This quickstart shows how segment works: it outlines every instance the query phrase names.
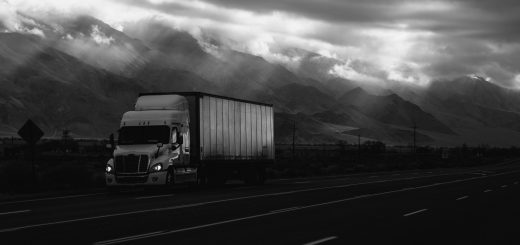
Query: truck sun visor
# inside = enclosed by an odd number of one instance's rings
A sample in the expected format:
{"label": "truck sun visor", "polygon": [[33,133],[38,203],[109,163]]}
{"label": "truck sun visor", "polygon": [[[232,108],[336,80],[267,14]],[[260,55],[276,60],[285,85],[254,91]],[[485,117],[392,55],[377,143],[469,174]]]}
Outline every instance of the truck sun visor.
{"label": "truck sun visor", "polygon": [[184,96],[178,95],[158,95],[148,96],[140,96],[137,100],[135,107],[135,111],[152,110],[188,110],[188,102]]}

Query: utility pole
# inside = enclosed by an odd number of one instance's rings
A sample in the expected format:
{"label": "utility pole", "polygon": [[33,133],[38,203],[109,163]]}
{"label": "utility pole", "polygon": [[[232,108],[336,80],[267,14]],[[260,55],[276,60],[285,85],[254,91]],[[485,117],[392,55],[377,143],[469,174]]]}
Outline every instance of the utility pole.
{"label": "utility pole", "polygon": [[416,127],[417,129],[416,123],[414,123],[413,128],[413,152],[414,154],[416,151]]}
{"label": "utility pole", "polygon": [[359,164],[361,160],[360,157],[361,152],[360,137],[360,132],[358,135],[358,164]]}
{"label": "utility pole", "polygon": [[296,127],[296,123],[293,119],[293,128],[292,143],[292,159],[294,162],[295,154],[295,137]]}

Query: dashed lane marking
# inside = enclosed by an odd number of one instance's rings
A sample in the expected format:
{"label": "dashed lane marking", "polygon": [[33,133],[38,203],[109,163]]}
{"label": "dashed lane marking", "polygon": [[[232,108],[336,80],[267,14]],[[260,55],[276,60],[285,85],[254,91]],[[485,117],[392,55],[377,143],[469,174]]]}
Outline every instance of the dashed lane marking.
{"label": "dashed lane marking", "polygon": [[136,197],[135,199],[139,200],[140,199],[146,199],[155,198],[166,197],[170,197],[175,195],[173,194],[169,194],[165,195],[160,195],[150,196],[146,196]]}
{"label": "dashed lane marking", "polygon": [[14,211],[4,212],[0,213],[0,215],[6,215],[11,214],[24,213],[32,211],[30,210],[17,210],[19,211]]}
{"label": "dashed lane marking", "polygon": [[412,212],[404,214],[403,216],[406,217],[417,214],[427,211],[429,209],[422,209]]}
{"label": "dashed lane marking", "polygon": [[457,201],[465,199],[469,197],[470,196],[463,196],[461,197],[460,197],[456,199]]}
{"label": "dashed lane marking", "polygon": [[326,237],[318,240],[306,243],[303,245],[314,245],[326,242],[332,240],[337,239],[337,237],[335,236],[329,236],[331,237]]}

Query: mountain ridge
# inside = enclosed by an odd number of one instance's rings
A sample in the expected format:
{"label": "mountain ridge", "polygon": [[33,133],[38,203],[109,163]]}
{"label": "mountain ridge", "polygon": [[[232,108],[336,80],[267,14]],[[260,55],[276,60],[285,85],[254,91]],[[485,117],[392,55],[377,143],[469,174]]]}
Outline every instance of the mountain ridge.
{"label": "mountain ridge", "polygon": [[[390,87],[374,89],[364,86],[357,81],[352,81],[329,74],[312,76],[296,72],[281,64],[268,62],[265,58],[218,46],[210,52],[195,38],[188,33],[160,24],[154,23],[155,30],[146,23],[119,31],[92,17],[83,16],[64,28],[63,33],[56,34],[60,40],[53,42],[53,35],[41,36],[24,34],[0,33],[0,73],[5,75],[0,79],[3,89],[1,110],[6,112],[0,123],[1,128],[15,128],[22,120],[23,115],[15,112],[22,105],[34,108],[28,115],[33,115],[48,128],[54,130],[70,127],[79,135],[102,137],[116,128],[120,114],[132,106],[137,93],[148,91],[201,91],[276,104],[275,110],[280,120],[275,120],[276,125],[288,120],[298,120],[298,127],[313,131],[300,136],[298,141],[315,140],[322,142],[353,139],[343,132],[364,132],[379,140],[405,145],[412,126],[416,125],[428,144],[439,142],[461,142],[469,138],[473,127],[478,132],[483,126],[492,131],[494,126],[503,131],[520,132],[517,121],[520,102],[517,92],[499,88],[482,78],[462,77],[455,81],[453,89],[448,80],[419,89]],[[323,73],[326,66],[339,61],[303,50],[287,50],[284,55],[303,55],[308,59],[300,72]],[[75,95],[62,98],[50,97],[49,103],[40,105],[30,98],[34,97],[44,101],[45,96],[37,91],[56,92]],[[113,54],[114,50],[130,53],[105,60],[116,64],[109,65],[93,61],[98,56]],[[81,43],[97,52],[78,51],[67,49]],[[305,69],[312,64],[311,59],[324,61],[321,67]],[[86,103],[91,101],[101,110],[97,112],[86,108]],[[93,119],[72,110],[86,110],[88,115],[94,115]],[[281,140],[287,138],[278,131]],[[56,111],[51,111],[54,102]],[[39,109],[47,114],[37,113]]]}

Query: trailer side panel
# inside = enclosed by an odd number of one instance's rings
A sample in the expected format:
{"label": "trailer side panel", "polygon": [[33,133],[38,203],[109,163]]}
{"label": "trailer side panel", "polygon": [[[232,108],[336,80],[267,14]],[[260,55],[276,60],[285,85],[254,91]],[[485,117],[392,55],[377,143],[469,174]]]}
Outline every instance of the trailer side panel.
{"label": "trailer side panel", "polygon": [[208,161],[219,160],[273,160],[274,158],[272,110],[271,106],[252,103],[215,97],[207,95],[202,95],[199,98],[200,113],[199,111],[200,119],[199,123],[200,131],[201,153],[200,160]]}

